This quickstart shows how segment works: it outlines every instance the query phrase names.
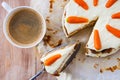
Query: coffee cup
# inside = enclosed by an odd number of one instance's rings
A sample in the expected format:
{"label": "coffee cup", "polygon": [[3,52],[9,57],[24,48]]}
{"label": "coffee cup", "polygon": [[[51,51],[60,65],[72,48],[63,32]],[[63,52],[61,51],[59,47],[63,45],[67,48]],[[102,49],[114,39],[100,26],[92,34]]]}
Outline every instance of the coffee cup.
{"label": "coffee cup", "polygon": [[7,3],[3,2],[2,5],[3,7],[8,13],[4,20],[3,25],[3,31],[6,38],[11,44],[17,47],[22,48],[28,48],[33,47],[40,43],[43,39],[44,36],[46,32],[46,25],[45,20],[41,14],[39,12],[28,6],[20,6],[12,9]]}

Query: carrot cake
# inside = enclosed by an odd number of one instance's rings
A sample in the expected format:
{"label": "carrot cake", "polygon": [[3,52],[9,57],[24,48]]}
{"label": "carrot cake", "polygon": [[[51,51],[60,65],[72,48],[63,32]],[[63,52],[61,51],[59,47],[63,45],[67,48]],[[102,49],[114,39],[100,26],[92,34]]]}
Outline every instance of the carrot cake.
{"label": "carrot cake", "polygon": [[120,6],[120,0],[70,0],[70,1],[66,6],[64,11],[63,20],[62,18],[63,29],[67,37],[69,37],[71,36],[80,30],[86,27],[89,27],[90,23],[94,21],[96,22],[94,26],[94,28],[90,37],[87,44],[86,43],[86,48],[87,50],[86,55],[96,57],[104,57],[112,54],[118,51],[120,47]]}
{"label": "carrot cake", "polygon": [[[81,45],[79,44],[81,43],[77,42],[76,43],[69,45],[65,47],[59,48],[61,49],[54,50],[50,52],[45,56],[42,57],[41,60],[45,67],[45,70],[49,73],[55,75],[59,75],[60,72],[66,67],[67,67],[67,66],[69,62],[69,61],[73,61],[69,59],[74,59],[71,57],[75,57],[76,53],[77,53],[80,47],[77,47]],[[76,50],[77,48],[78,50]]]}

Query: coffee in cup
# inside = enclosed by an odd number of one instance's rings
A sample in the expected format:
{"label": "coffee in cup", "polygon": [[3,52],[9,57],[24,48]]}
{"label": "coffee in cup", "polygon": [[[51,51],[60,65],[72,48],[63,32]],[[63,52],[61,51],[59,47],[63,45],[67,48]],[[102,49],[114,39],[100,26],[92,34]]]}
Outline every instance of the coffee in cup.
{"label": "coffee in cup", "polygon": [[7,25],[8,29],[8,33],[12,40],[17,43],[24,44],[29,44],[34,42],[40,37],[42,32],[42,28],[41,26],[43,25],[41,21],[41,19],[39,15],[33,11],[29,9],[23,9],[15,13],[10,17],[12,18],[9,18]]}
{"label": "coffee in cup", "polygon": [[9,42],[18,47],[25,48],[33,47],[34,46],[38,44],[43,38],[45,34],[46,30],[46,26],[44,18],[42,17],[40,13],[31,8],[27,6],[21,6],[19,7],[18,7],[10,11],[8,11],[9,13],[6,18],[3,25],[4,25],[3,28],[4,33]]}

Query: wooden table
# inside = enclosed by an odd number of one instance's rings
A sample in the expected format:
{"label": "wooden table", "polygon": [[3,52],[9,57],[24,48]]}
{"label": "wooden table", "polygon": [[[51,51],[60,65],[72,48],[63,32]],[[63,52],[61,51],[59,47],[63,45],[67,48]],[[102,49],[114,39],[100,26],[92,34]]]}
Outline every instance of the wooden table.
{"label": "wooden table", "polygon": [[[36,49],[34,48],[27,49],[23,49],[17,48],[11,45],[6,39],[3,33],[3,21],[7,13],[0,5],[0,80],[27,80],[38,71],[41,69],[40,58],[41,57],[40,53],[36,52]],[[19,6],[29,5],[30,1],[31,0],[0,0],[0,4],[4,1],[8,3],[12,8]],[[55,77],[53,77],[50,75],[46,73],[44,73],[44,74],[40,76],[37,80],[55,80]]]}

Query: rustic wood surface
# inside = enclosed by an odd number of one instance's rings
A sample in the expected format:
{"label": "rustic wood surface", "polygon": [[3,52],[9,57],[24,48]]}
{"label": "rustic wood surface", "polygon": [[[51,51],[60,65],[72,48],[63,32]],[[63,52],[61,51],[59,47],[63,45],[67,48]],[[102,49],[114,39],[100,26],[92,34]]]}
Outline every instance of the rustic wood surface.
{"label": "rustic wood surface", "polygon": [[[1,4],[0,6],[0,80],[27,80],[38,71],[41,69],[40,58],[41,57],[40,53],[37,53],[35,48],[25,49],[23,49],[17,48],[11,45],[6,39],[3,33],[3,21],[7,13],[2,7]],[[3,2],[4,1],[8,3],[12,8],[19,6],[21,6],[28,5],[29,7],[30,0],[0,0],[0,4]],[[38,80],[55,80],[55,77],[53,77],[50,75],[46,73],[45,73],[39,77]]]}

